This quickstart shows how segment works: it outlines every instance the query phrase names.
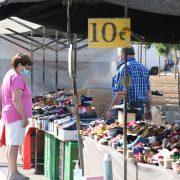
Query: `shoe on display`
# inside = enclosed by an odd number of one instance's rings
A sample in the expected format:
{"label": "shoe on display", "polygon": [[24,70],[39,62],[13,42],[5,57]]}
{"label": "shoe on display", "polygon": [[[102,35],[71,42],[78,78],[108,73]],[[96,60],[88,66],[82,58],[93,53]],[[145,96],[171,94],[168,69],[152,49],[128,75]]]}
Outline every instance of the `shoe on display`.
{"label": "shoe on display", "polygon": [[62,129],[65,130],[77,130],[76,121],[72,121],[72,122],[65,124],[62,125]]}

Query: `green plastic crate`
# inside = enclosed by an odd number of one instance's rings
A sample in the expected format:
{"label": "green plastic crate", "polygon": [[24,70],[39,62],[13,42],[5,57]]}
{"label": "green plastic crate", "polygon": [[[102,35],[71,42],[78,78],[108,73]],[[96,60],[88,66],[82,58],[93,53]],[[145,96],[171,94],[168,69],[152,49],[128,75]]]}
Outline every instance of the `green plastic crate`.
{"label": "green plastic crate", "polygon": [[49,178],[51,180],[58,180],[59,178],[59,151],[60,141],[57,139],[52,135],[46,133],[45,136],[45,165],[44,163],[45,176]]}
{"label": "green plastic crate", "polygon": [[61,141],[60,142],[59,158],[59,180],[64,180],[64,167],[65,153],[65,142]]}
{"label": "green plastic crate", "polygon": [[49,175],[50,173],[50,169],[49,171],[50,167],[49,169],[50,161],[49,162],[50,153],[50,141],[51,143],[50,139],[50,135],[46,133],[45,132],[44,141],[45,139],[45,144],[44,149],[45,147],[44,152],[44,173],[46,177],[47,177],[51,176]]}
{"label": "green plastic crate", "polygon": [[72,161],[77,160],[78,160],[79,155],[78,146],[78,142],[66,142],[65,145],[65,154],[64,169],[64,180],[73,180],[73,171],[75,167],[75,162]]}

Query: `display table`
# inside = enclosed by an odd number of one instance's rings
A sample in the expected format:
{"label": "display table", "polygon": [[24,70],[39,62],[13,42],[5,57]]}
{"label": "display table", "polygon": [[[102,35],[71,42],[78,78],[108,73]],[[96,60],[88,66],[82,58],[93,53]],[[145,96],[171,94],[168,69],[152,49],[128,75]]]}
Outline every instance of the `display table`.
{"label": "display table", "polygon": [[[113,174],[113,180],[119,180],[123,179],[123,154],[122,154],[118,152],[114,149],[108,146],[101,145],[100,143],[88,137],[84,139],[84,158],[85,174],[86,176],[103,175],[103,160],[104,156],[106,153],[110,153],[112,158]],[[138,170],[134,163],[128,160],[128,176],[127,174],[128,180],[180,180],[180,175],[176,174],[171,170],[165,169],[166,168],[150,165],[148,164],[138,163]],[[136,175],[138,175],[138,179],[136,177]]]}

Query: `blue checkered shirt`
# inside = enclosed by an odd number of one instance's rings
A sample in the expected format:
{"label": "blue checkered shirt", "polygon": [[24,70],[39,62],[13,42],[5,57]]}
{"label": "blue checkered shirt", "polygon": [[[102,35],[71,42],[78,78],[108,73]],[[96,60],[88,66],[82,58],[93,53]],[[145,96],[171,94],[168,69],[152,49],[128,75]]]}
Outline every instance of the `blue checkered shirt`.
{"label": "blue checkered shirt", "polygon": [[[150,89],[149,72],[147,68],[142,64],[136,61],[135,58],[129,58],[127,64],[127,69],[129,74],[131,78],[131,86],[129,87],[128,96],[128,101],[129,103],[138,102],[142,102],[146,103],[148,98],[148,93]],[[113,77],[112,88],[112,96],[114,97],[116,91],[121,91],[125,90],[124,86],[121,83],[121,77],[125,76],[125,65],[123,62],[122,64],[117,71],[116,75]]]}

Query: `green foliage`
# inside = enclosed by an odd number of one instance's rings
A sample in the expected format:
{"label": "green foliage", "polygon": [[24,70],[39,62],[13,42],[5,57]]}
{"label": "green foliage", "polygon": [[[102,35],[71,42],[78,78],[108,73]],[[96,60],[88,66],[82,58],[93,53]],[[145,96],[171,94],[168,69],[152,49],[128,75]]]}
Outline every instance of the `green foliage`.
{"label": "green foliage", "polygon": [[160,43],[159,44],[155,44],[155,46],[159,54],[159,55],[166,56],[167,57],[170,53],[172,49],[172,45],[168,44],[164,44]]}
{"label": "green foliage", "polygon": [[173,46],[172,44],[172,49],[175,50],[180,50],[180,45],[178,44],[174,44]]}

